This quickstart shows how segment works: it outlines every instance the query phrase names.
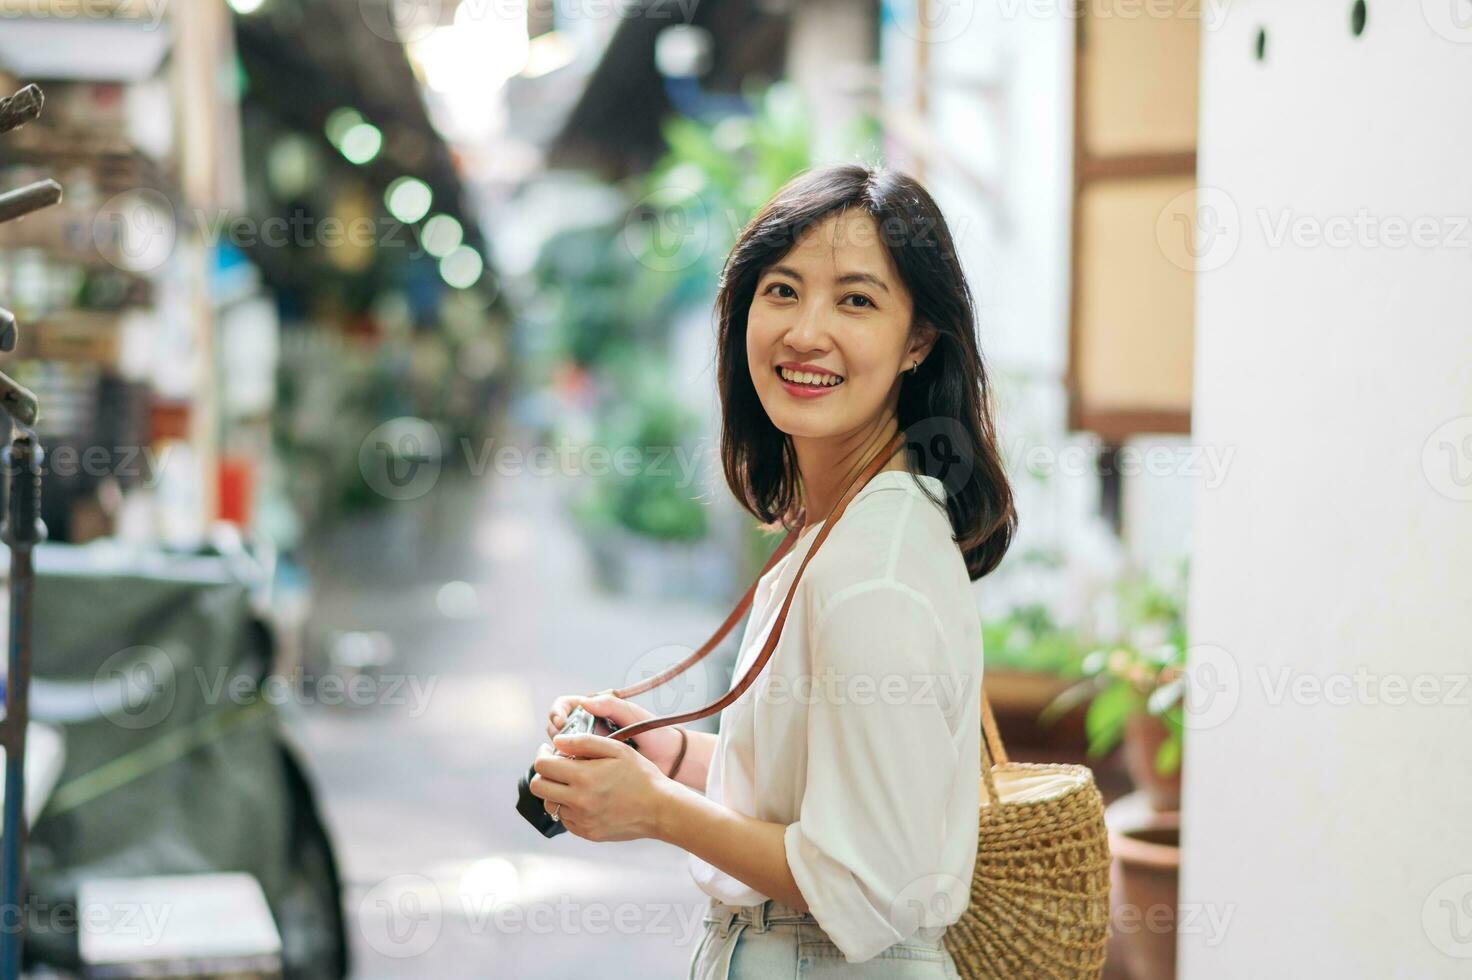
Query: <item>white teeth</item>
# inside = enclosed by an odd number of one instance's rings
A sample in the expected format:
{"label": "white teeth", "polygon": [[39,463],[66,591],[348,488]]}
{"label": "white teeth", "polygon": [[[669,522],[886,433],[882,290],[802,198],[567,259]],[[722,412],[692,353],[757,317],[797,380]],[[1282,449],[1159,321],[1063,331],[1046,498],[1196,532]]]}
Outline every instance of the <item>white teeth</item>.
{"label": "white teeth", "polygon": [[785,379],[796,383],[813,384],[823,386],[832,386],[842,382],[841,376],[803,372],[796,372],[783,368],[778,368],[780,375]]}

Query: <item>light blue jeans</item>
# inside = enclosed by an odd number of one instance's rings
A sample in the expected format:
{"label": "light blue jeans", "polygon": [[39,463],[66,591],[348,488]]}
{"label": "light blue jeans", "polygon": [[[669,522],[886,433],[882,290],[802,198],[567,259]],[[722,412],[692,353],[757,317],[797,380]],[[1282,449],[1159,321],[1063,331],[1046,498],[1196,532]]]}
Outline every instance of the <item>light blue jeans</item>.
{"label": "light blue jeans", "polygon": [[689,980],[839,980],[960,980],[954,961],[939,938],[929,943],[917,937],[894,945],[862,963],[850,963],[809,913],[801,913],[772,899],[757,906],[732,906],[712,900],[704,920],[706,930],[691,959]]}

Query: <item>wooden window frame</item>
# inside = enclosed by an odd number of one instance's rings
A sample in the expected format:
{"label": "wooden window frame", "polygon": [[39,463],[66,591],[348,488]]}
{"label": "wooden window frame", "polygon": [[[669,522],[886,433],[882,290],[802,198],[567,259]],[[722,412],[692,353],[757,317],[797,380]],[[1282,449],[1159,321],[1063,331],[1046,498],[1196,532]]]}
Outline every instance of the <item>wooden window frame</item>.
{"label": "wooden window frame", "polygon": [[1148,433],[1190,433],[1191,410],[1151,409],[1092,409],[1083,402],[1078,375],[1081,333],[1080,291],[1083,211],[1081,204],[1086,189],[1099,182],[1168,177],[1196,177],[1197,151],[1093,155],[1088,151],[1085,109],[1087,43],[1086,39],[1087,7],[1083,7],[1076,20],[1074,56],[1072,186],[1071,193],[1068,349],[1065,382],[1067,397],[1067,425],[1070,430],[1095,432],[1108,445],[1118,445],[1133,435]]}

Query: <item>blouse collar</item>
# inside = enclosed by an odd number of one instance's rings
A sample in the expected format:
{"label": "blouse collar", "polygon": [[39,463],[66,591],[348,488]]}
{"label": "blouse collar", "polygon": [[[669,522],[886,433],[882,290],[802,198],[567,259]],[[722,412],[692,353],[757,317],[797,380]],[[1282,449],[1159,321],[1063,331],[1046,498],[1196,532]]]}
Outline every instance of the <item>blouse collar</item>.
{"label": "blouse collar", "polygon": [[[929,490],[931,494],[944,500],[946,496],[946,489],[944,484],[939,478],[925,474],[914,474],[908,471],[896,470],[886,470],[880,472],[870,479],[858,492],[850,502],[849,507],[870,493],[885,488],[903,488],[918,492],[917,484]],[[807,526],[799,534],[797,545],[806,541],[826,522],[826,518]]]}
{"label": "blouse collar", "polygon": [[[938,477],[922,474],[913,474],[907,471],[887,470],[877,474],[858,491],[849,506],[868,494],[884,488],[900,488],[919,493],[916,482],[944,501],[946,497],[946,487]],[[826,518],[803,529],[790,552],[759,579],[759,587],[764,591],[770,591],[784,575],[794,554],[811,541],[817,529],[825,523]]]}

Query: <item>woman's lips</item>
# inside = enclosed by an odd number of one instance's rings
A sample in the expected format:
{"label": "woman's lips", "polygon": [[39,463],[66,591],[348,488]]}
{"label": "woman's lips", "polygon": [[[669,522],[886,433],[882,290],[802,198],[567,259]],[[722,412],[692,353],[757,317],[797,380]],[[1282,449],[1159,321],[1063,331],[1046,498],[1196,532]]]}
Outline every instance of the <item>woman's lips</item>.
{"label": "woman's lips", "polygon": [[822,387],[798,384],[789,381],[782,377],[780,369],[774,367],[774,373],[784,389],[793,397],[810,399],[825,396],[846,382]]}

